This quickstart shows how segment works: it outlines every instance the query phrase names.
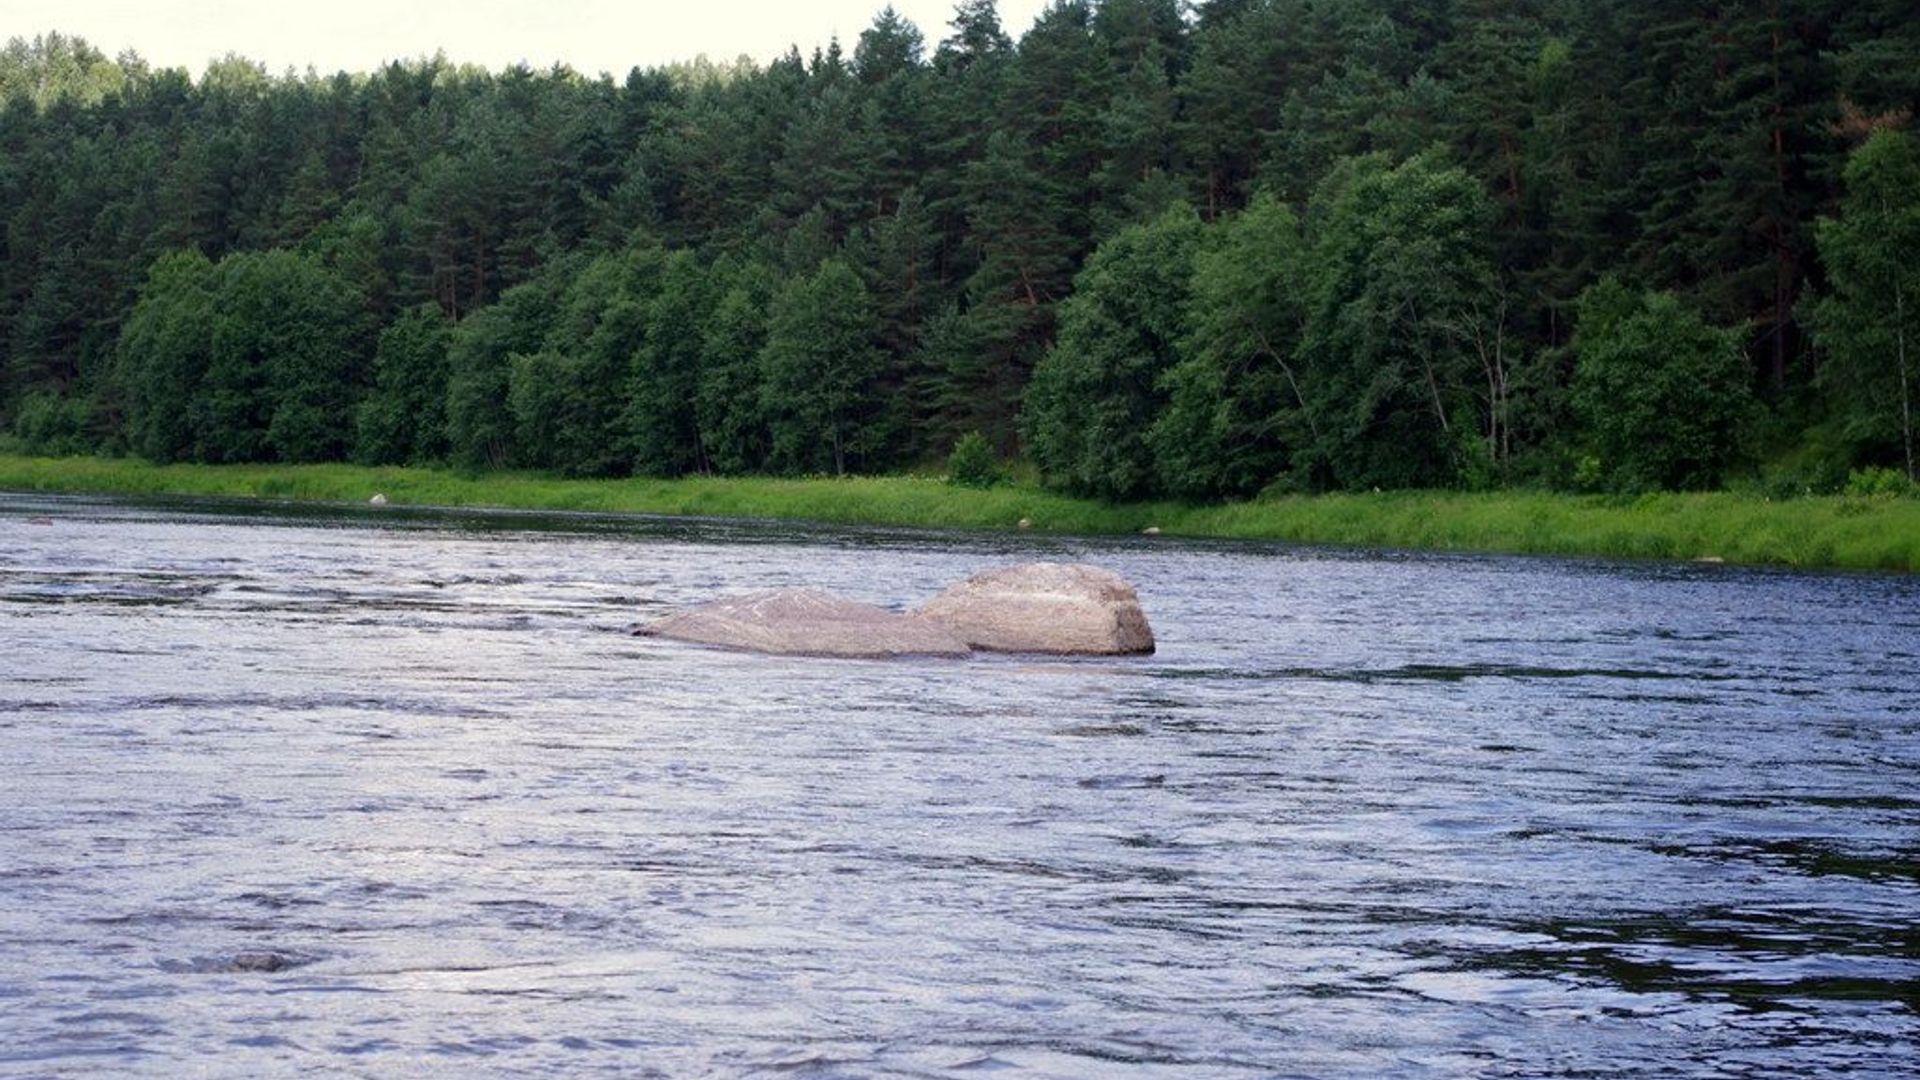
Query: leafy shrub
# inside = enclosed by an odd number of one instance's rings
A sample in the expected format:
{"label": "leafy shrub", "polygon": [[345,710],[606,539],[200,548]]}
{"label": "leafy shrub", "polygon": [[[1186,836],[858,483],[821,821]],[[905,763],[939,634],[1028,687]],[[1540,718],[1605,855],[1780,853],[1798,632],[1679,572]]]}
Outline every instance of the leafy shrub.
{"label": "leafy shrub", "polygon": [[993,487],[1005,479],[989,440],[980,431],[973,431],[958,439],[948,459],[948,481],[957,485],[983,489]]}
{"label": "leafy shrub", "polygon": [[1809,423],[1790,417],[1773,441],[1791,440],[1784,450],[1774,454],[1758,471],[1752,484],[1729,483],[1730,488],[1774,499],[1836,494],[1846,488],[1852,462],[1858,460],[1859,445],[1847,438],[1844,426],[1829,421]]}
{"label": "leafy shrub", "polygon": [[49,456],[64,456],[84,453],[91,449],[88,431],[91,420],[91,411],[85,399],[66,397],[50,393],[35,393],[22,401],[14,420],[14,431],[21,449],[30,454]]}
{"label": "leafy shrub", "polygon": [[1849,475],[1843,492],[1848,496],[1883,499],[1915,495],[1915,485],[1903,472],[1891,468],[1869,467],[1852,471]]}
{"label": "leafy shrub", "polygon": [[1456,485],[1467,491],[1489,491],[1498,486],[1500,478],[1486,436],[1469,428],[1463,427],[1456,430],[1454,441],[1457,462]]}
{"label": "leafy shrub", "polygon": [[1584,493],[1593,493],[1604,489],[1605,471],[1599,458],[1591,454],[1584,454],[1575,459],[1571,481],[1573,490]]}
{"label": "leafy shrub", "polygon": [[1609,277],[1583,294],[1574,345],[1577,356],[1574,399],[1609,487],[1630,491],[1714,488],[1741,453],[1754,408],[1738,332],[1712,327],[1670,292],[1638,292]]}

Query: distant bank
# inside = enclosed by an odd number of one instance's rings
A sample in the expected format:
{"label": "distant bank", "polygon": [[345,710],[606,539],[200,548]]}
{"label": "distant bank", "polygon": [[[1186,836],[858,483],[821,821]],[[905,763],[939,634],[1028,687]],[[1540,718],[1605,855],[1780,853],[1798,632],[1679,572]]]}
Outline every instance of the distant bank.
{"label": "distant bank", "polygon": [[1829,496],[1776,501],[1730,493],[1588,496],[1522,491],[1479,493],[1427,491],[1313,495],[1225,504],[1103,503],[1018,485],[978,490],[920,477],[779,478],[569,479],[528,472],[466,473],[440,469],[314,465],[155,465],[131,459],[0,457],[0,491],[219,496],[364,503],[378,492],[391,504],[788,518],[829,522],[1014,530],[1024,519],[1035,532],[1122,535],[1157,528],[1163,535],[1253,539],[1442,550],[1665,559],[1910,572],[1920,565],[1920,499]]}

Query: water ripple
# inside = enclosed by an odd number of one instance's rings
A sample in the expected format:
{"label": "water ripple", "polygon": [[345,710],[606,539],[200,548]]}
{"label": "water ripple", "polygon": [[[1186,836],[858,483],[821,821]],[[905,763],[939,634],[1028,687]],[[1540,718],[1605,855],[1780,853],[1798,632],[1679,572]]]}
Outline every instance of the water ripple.
{"label": "water ripple", "polygon": [[[0,497],[0,869],[0,1071],[45,1074],[684,1076],[1672,1077],[1912,1075],[1919,1029],[1920,687],[1913,674],[1915,579],[1594,562],[608,517]],[[987,564],[1017,558],[1089,558],[1138,583],[1162,646],[1146,660],[834,663],[720,653],[625,637],[625,626],[716,592],[804,584],[901,605]]]}

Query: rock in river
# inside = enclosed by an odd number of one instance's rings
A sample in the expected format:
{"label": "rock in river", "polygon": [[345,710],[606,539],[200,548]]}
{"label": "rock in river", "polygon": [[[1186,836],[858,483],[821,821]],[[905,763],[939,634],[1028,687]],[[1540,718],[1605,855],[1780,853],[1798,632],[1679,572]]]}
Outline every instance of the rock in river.
{"label": "rock in river", "polygon": [[635,634],[776,654],[860,658],[885,658],[907,656],[964,656],[970,651],[967,644],[939,623],[808,589],[781,589],[715,601],[679,612],[637,629]]}
{"label": "rock in river", "polygon": [[917,609],[914,613],[944,625],[969,645],[983,650],[1077,655],[1148,654],[1155,650],[1153,635],[1132,586],[1114,572],[1090,565],[1041,562],[1015,565],[981,572],[950,588]]}

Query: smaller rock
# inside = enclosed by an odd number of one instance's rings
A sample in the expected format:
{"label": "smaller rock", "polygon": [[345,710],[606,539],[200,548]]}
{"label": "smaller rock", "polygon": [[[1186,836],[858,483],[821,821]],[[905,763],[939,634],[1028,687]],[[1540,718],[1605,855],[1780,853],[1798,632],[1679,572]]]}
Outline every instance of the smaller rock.
{"label": "smaller rock", "polygon": [[1714,564],[1724,564],[1725,558],[1717,555],[1703,555],[1692,560],[1697,563]]}
{"label": "smaller rock", "polygon": [[1149,526],[1142,530],[1142,535],[1149,536],[1156,536],[1161,535],[1162,530],[1157,526]]}
{"label": "smaller rock", "polygon": [[369,500],[370,505],[377,506],[383,506],[388,504],[388,497],[383,493],[375,493]]}
{"label": "smaller rock", "polygon": [[1018,520],[1017,525],[1018,529],[1030,529],[1032,526],[1031,518],[1023,517]]}
{"label": "smaller rock", "polygon": [[300,959],[279,953],[271,952],[247,952],[234,955],[226,966],[226,970],[234,972],[276,972],[300,965]]}
{"label": "smaller rock", "polygon": [[967,644],[983,650],[1071,655],[1116,655],[1153,653],[1154,639],[1133,587],[1112,571],[1089,565],[1040,562],[1010,566],[979,573],[944,591],[914,612],[944,625]]}
{"label": "smaller rock", "polygon": [[875,659],[911,656],[966,656],[970,651],[966,643],[939,623],[809,589],[781,589],[716,601],[681,611],[635,630],[635,634],[772,654]]}

